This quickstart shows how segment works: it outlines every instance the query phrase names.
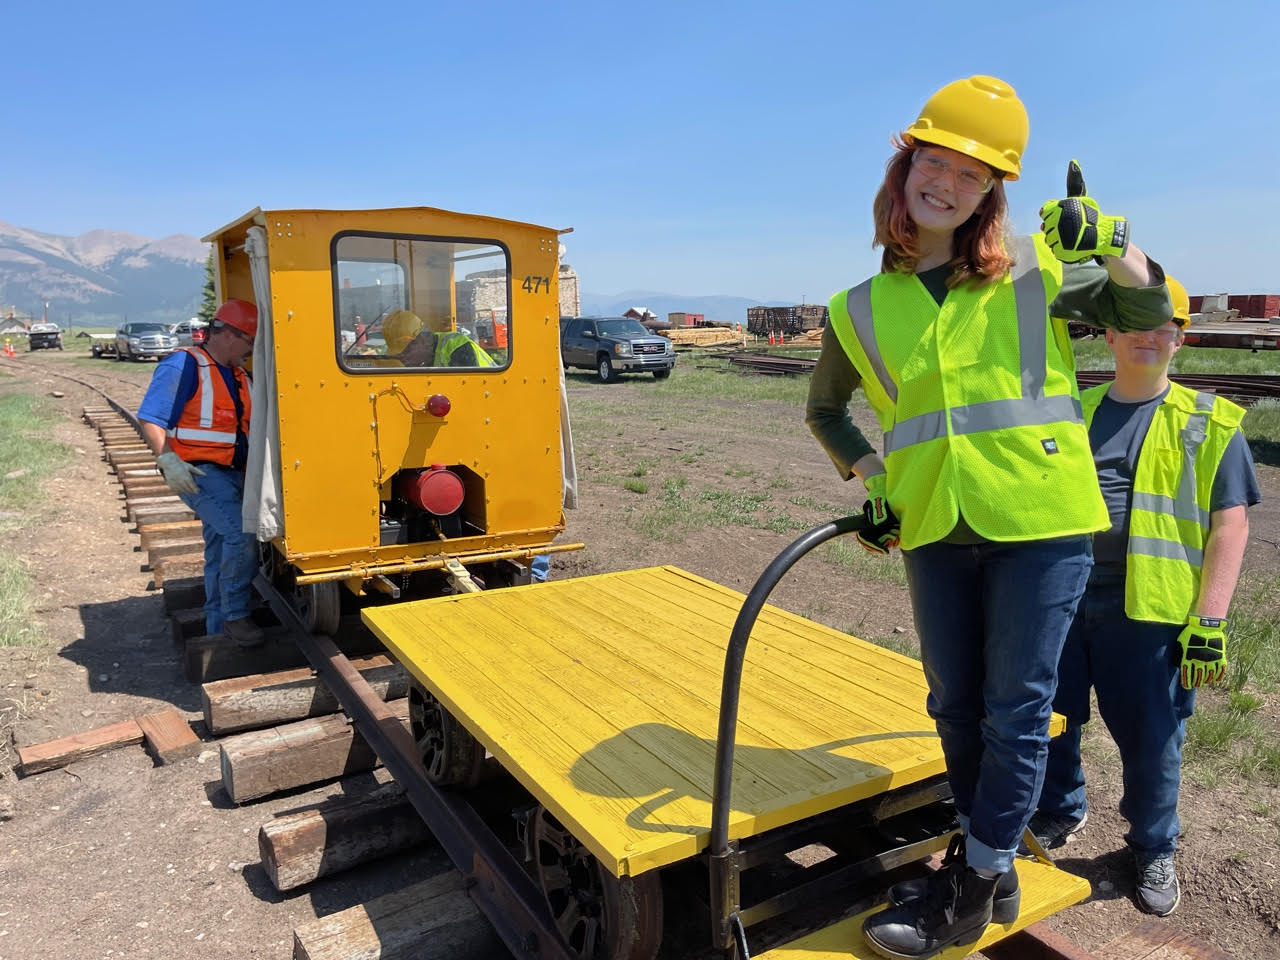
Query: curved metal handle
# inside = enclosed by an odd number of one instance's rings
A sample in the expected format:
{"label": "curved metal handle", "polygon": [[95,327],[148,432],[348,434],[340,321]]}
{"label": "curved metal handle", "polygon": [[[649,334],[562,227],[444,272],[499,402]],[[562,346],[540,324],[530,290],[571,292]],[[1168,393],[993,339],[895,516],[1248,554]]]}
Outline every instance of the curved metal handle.
{"label": "curved metal handle", "polygon": [[728,826],[741,677],[747,642],[760,611],[773,588],[798,560],[819,545],[836,537],[861,529],[866,525],[863,516],[857,515],[828,522],[803,534],[782,551],[760,576],[746,598],[733,627],[726,654],[722,685],[714,779],[710,850],[713,857],[726,855],[728,851]]}

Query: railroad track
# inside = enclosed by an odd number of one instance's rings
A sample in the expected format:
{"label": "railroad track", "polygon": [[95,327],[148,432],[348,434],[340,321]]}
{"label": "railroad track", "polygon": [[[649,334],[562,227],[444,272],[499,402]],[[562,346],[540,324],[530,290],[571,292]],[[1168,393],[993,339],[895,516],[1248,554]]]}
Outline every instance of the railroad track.
{"label": "railroad track", "polygon": [[[210,686],[218,680],[233,680],[242,673],[264,669],[279,661],[279,665],[307,663],[340,704],[357,733],[395,777],[413,807],[457,863],[472,864],[460,874],[458,884],[479,905],[517,957],[569,958],[562,945],[546,932],[555,928],[546,919],[540,893],[524,870],[511,871],[512,860],[493,831],[462,794],[437,790],[427,779],[402,719],[370,684],[348,654],[373,638],[361,625],[354,643],[349,635],[341,649],[332,637],[310,635],[302,626],[284,594],[264,575],[254,582],[280,622],[270,648],[235,661],[235,650],[220,650],[198,634],[191,607],[171,609],[175,638],[186,639],[188,679],[206,682],[206,705]],[[138,501],[158,498],[130,496],[128,481],[147,483],[142,492],[152,495],[151,468],[128,435],[138,427],[130,409],[132,402],[122,402],[105,387],[76,376],[43,369],[39,372],[76,382],[102,397],[105,406],[85,413],[98,430],[107,452],[106,458],[127,492],[127,507],[146,546],[149,523]],[[1042,960],[1087,960],[1091,956],[1040,923],[984,951],[995,960],[1038,957]],[[228,776],[227,741],[223,741],[224,779],[231,797],[237,798]],[[151,561],[154,568],[164,569],[164,556]],[[793,364],[807,362],[800,358],[773,358]],[[542,929],[544,935],[531,940],[530,930]],[[696,956],[720,956],[699,951]]]}
{"label": "railroad track", "polygon": [[[1170,379],[1191,389],[1208,392],[1225,397],[1243,405],[1249,405],[1263,399],[1280,399],[1280,376],[1232,374],[1192,374],[1172,373]],[[727,360],[733,365],[755,373],[778,375],[798,375],[811,373],[817,362],[814,358],[792,357],[746,352],[734,352],[716,355]],[[1077,381],[1080,388],[1098,385],[1114,378],[1114,371],[1104,370],[1077,370]]]}

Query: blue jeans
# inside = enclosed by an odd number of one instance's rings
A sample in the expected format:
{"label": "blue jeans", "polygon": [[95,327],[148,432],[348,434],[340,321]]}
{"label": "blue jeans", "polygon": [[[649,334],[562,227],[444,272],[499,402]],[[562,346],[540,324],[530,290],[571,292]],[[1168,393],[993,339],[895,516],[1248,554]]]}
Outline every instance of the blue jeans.
{"label": "blue jeans", "polygon": [[533,559],[530,570],[532,582],[546,582],[549,572],[549,555],[543,554],[541,555],[536,555]]}
{"label": "blue jeans", "polygon": [[1002,873],[1011,869],[1018,843],[1040,795],[1049,740],[1048,731],[1060,652],[1092,565],[1091,539],[1084,536],[1017,543],[986,542],[974,545],[934,543],[903,553],[929,694],[926,705],[939,733],[958,814],[967,835],[966,852],[969,866]]}
{"label": "blue jeans", "polygon": [[183,494],[181,498],[201,519],[204,544],[205,617],[207,634],[221,633],[224,622],[248,616],[251,608],[252,580],[258,565],[256,536],[242,531],[241,506],[244,482],[244,472],[211,464],[199,464],[204,475],[195,477],[199,491],[197,495]]}
{"label": "blue jeans", "polygon": [[1185,725],[1194,708],[1194,691],[1182,689],[1179,676],[1180,650],[1177,640],[1183,625],[1133,621],[1124,616],[1124,582],[1090,583],[1069,634],[1059,668],[1059,685],[1053,708],[1068,718],[1068,731],[1051,743],[1045,781],[1039,808],[1048,813],[1079,819],[1086,812],[1085,781],[1080,758],[1081,726],[1090,719],[1090,685],[1096,690],[1099,711],[1118,748],[1122,765],[1123,789],[1120,812],[1131,824],[1125,841],[1137,852],[1150,856],[1173,853],[1180,830],[1177,808]]}

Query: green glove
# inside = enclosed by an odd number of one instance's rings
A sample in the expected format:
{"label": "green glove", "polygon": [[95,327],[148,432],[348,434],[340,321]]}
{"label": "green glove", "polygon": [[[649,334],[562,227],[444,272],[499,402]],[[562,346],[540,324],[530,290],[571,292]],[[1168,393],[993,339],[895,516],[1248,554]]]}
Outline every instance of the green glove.
{"label": "green glove", "polygon": [[177,454],[171,451],[166,451],[157,457],[156,462],[166,482],[176,493],[194,495],[200,492],[194,477],[204,475],[204,471],[198,467],[188,463],[180,458]]}
{"label": "green glove", "polygon": [[1184,689],[1191,689],[1221,681],[1225,675],[1227,665],[1225,620],[1193,614],[1188,617],[1188,624],[1177,638],[1181,649],[1181,683]]}
{"label": "green glove", "polygon": [[1039,211],[1046,241],[1059,261],[1070,263],[1081,262],[1092,256],[1123,256],[1128,244],[1129,233],[1127,220],[1122,217],[1112,217],[1101,214],[1096,202],[1086,195],[1083,175],[1078,163],[1072,159],[1068,168],[1066,198],[1047,202]]}
{"label": "green glove", "polygon": [[887,476],[884,472],[864,479],[868,497],[863,509],[866,526],[857,532],[856,536],[861,546],[869,552],[887,555],[890,549],[899,545],[900,537],[900,523],[890,507],[886,496]]}

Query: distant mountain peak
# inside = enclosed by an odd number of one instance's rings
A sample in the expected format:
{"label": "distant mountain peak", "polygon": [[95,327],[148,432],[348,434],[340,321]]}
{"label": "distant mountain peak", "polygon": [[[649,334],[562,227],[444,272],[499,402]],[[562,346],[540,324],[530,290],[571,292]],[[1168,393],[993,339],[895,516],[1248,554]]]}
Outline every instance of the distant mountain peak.
{"label": "distant mountain peak", "polygon": [[0,302],[11,303],[37,316],[48,301],[50,319],[132,316],[137,319],[154,314],[180,320],[191,314],[201,295],[208,246],[191,235],[175,234],[157,240],[112,229],[95,229],[70,238],[0,222]]}

